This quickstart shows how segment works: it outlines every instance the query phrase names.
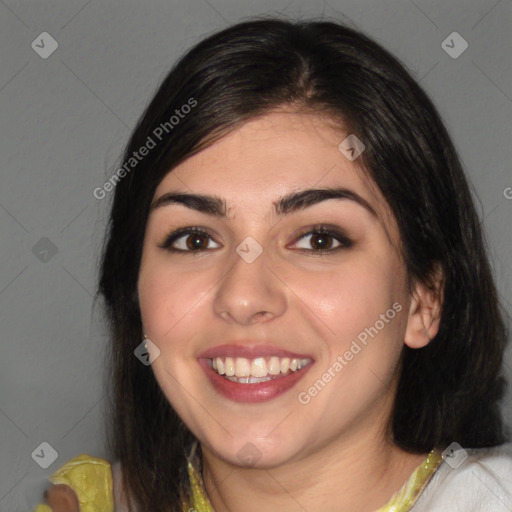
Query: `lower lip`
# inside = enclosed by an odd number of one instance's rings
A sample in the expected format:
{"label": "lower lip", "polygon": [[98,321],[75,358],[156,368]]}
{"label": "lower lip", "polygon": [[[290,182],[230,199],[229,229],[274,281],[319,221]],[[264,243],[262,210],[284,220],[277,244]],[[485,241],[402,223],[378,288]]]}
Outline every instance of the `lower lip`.
{"label": "lower lip", "polygon": [[198,362],[207,375],[216,391],[232,401],[241,402],[261,402],[268,401],[284,393],[293,387],[307,372],[313,364],[312,362],[300,370],[286,376],[260,383],[244,384],[233,382],[221,376],[209,366],[208,359],[200,358]]}

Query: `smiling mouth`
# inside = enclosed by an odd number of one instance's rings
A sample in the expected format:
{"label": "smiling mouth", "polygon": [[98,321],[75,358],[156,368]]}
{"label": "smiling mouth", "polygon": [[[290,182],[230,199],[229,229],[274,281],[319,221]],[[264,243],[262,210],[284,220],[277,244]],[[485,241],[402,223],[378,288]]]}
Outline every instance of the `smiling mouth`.
{"label": "smiling mouth", "polygon": [[232,382],[243,384],[255,384],[283,378],[299,371],[312,363],[312,359],[308,358],[293,358],[285,357],[272,356],[268,357],[258,357],[251,359],[240,357],[218,357],[207,359],[209,367],[219,375]]}

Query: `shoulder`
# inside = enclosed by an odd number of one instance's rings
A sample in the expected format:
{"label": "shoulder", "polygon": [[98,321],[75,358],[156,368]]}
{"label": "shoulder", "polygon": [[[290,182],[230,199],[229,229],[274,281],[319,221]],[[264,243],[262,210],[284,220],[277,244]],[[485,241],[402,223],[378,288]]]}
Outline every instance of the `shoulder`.
{"label": "shoulder", "polygon": [[431,479],[411,511],[412,512],[488,512],[512,510],[512,442],[498,446],[489,448],[464,449],[459,455],[460,458],[449,462],[445,459]]}
{"label": "shoulder", "polygon": [[53,484],[75,484],[80,481],[84,481],[91,485],[101,485],[107,489],[112,487],[112,479],[111,466],[109,462],[103,458],[95,457],[85,454],[81,454],[69,460],[50,476],[49,479]]}

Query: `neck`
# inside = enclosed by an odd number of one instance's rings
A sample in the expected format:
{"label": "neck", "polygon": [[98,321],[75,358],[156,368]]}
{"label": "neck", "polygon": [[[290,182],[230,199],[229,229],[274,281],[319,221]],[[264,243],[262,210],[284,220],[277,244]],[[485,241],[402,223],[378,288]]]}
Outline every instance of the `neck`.
{"label": "neck", "polygon": [[260,512],[263,505],[266,512],[295,512],[299,510],[321,510],[325,512],[372,512],[383,506],[408,478],[412,472],[425,458],[427,454],[411,454],[403,451],[388,440],[386,436],[371,428],[357,430],[357,436],[335,438],[302,457],[297,458],[280,466],[269,469],[239,467],[217,457],[210,451],[202,447],[203,459],[203,478],[207,494],[215,510],[228,510],[232,512]]}

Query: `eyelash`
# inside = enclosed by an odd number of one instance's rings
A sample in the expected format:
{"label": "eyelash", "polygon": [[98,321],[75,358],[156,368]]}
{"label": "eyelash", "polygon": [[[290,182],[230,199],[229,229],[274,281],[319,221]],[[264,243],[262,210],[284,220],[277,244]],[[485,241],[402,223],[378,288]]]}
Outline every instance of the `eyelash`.
{"label": "eyelash", "polygon": [[[317,225],[300,235],[297,240],[300,240],[308,235],[316,235],[314,234],[326,235],[335,239],[341,244],[333,249],[319,249],[315,250],[299,249],[299,251],[313,252],[320,256],[330,253],[334,253],[352,247],[353,242],[341,232],[322,225]],[[180,253],[184,254],[189,253],[196,254],[209,250],[207,249],[189,250],[177,249],[171,246],[173,243],[184,235],[197,234],[211,238],[210,234],[197,226],[192,226],[178,229],[170,233],[158,247],[174,253]]]}

